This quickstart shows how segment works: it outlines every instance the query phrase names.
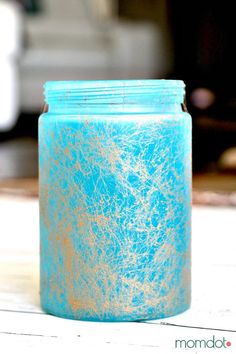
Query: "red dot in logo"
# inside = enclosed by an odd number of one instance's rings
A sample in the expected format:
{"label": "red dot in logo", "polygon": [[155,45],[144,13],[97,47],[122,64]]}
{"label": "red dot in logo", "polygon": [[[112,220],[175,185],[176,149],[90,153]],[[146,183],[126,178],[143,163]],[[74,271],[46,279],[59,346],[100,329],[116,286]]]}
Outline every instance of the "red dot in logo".
{"label": "red dot in logo", "polygon": [[231,346],[231,342],[229,341],[227,341],[226,344],[226,346],[229,346],[227,347]]}

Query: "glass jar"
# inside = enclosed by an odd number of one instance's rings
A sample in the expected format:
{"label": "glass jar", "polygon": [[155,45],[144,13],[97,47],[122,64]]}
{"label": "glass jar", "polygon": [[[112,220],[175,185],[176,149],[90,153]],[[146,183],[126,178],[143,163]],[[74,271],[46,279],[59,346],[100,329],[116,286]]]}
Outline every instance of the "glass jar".
{"label": "glass jar", "polygon": [[106,321],[125,321],[155,319],[176,315],[190,307],[190,290],[191,178],[191,117],[183,108],[184,82],[176,80],[113,80],[109,81],[88,81],[46,82],[45,87],[45,98],[49,111],[41,115],[39,123],[40,220],[41,250],[41,304],[44,311],[63,317],[83,320]]}

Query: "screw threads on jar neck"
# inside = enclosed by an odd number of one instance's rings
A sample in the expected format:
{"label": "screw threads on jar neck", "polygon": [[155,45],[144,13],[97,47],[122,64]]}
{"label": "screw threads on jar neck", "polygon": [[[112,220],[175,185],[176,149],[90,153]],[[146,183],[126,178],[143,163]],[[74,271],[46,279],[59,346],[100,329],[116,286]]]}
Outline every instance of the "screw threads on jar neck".
{"label": "screw threads on jar neck", "polygon": [[97,81],[61,81],[47,82],[44,87],[45,101],[49,106],[49,112],[63,113],[66,111],[69,113],[92,113],[96,114],[105,113],[110,114],[115,112],[126,113],[155,113],[158,111],[174,111],[183,104],[185,92],[185,86],[182,80],[99,80]]}

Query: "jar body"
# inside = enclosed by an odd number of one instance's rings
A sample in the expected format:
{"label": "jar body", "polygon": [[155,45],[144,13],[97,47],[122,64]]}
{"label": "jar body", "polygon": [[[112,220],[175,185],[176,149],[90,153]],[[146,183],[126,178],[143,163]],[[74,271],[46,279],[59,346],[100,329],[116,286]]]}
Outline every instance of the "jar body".
{"label": "jar body", "polygon": [[41,304],[45,311],[63,317],[86,320],[111,321],[127,321],[163,318],[183,312],[190,306],[190,236],[191,202],[191,119],[187,112],[157,113],[155,114],[63,114],[47,113],[40,116],[39,134],[40,210],[41,259]]}

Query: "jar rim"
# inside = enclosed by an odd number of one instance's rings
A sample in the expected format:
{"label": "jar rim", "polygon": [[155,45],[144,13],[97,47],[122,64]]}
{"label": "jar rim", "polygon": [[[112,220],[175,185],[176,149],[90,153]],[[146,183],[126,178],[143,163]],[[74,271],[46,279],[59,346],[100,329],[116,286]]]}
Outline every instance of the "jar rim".
{"label": "jar rim", "polygon": [[64,91],[65,89],[76,90],[76,91],[85,89],[88,90],[107,89],[111,90],[112,88],[116,89],[135,88],[139,87],[143,89],[145,88],[150,89],[150,88],[157,89],[184,89],[185,85],[182,80],[166,79],[129,79],[127,80],[88,80],[66,81],[47,81],[44,85],[45,94],[49,93],[52,91]]}

